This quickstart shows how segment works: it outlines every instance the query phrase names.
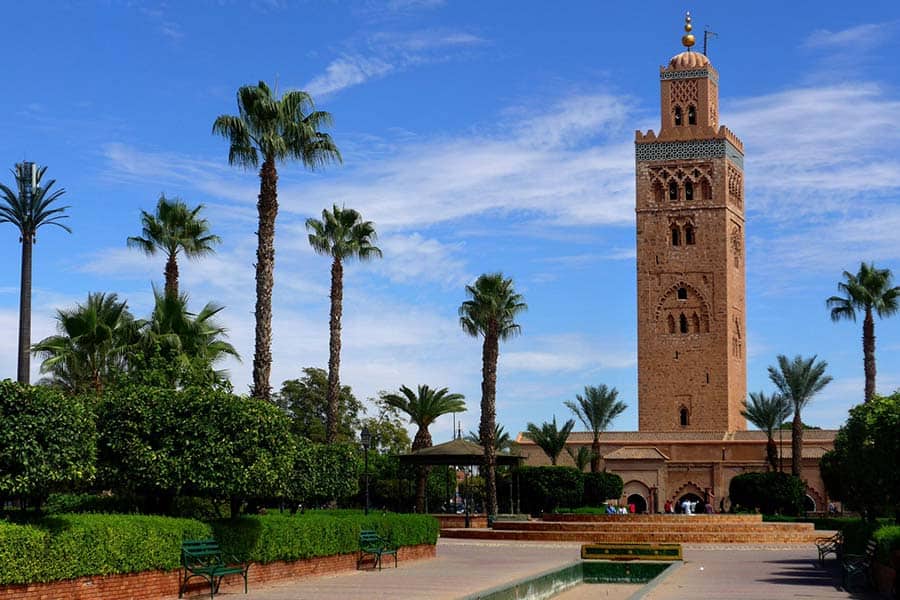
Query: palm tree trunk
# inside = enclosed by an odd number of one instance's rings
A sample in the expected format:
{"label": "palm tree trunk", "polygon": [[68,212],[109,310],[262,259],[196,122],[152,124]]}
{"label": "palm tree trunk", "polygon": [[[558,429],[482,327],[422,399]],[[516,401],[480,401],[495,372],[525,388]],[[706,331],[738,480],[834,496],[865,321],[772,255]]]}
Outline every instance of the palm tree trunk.
{"label": "palm tree trunk", "polygon": [[342,264],[339,258],[334,258],[331,270],[331,298],[330,317],[329,362],[326,423],[326,443],[330,444],[335,442],[337,437],[338,403],[340,388],[339,376],[341,345],[342,288],[342,275],[343,271]]}
{"label": "palm tree trunk", "polygon": [[866,312],[863,325],[863,340],[864,360],[865,382],[865,402],[870,402],[875,394],[876,366],[875,355],[875,345],[874,322],[871,306],[866,306]]}
{"label": "palm tree trunk", "polygon": [[771,471],[774,472],[778,470],[777,459],[778,459],[777,452],[777,446],[770,432],[769,432],[766,449],[767,451],[767,460],[769,464]]}
{"label": "palm tree trunk", "polygon": [[791,462],[792,476],[802,477],[802,450],[803,444],[802,440],[803,432],[802,422],[799,408],[796,408],[792,424],[792,458]]}
{"label": "palm tree trunk", "polygon": [[266,400],[270,400],[271,390],[269,382],[271,369],[272,317],[272,294],[274,283],[274,244],[275,222],[278,207],[277,200],[277,174],[274,159],[267,157],[260,170],[260,193],[258,199],[258,241],[256,271],[255,348],[253,363],[253,397]]}
{"label": "palm tree trunk", "polygon": [[[427,480],[428,474],[430,469],[425,465],[416,467],[415,513],[425,513],[425,500]],[[432,446],[432,439],[427,428],[419,428],[412,445],[412,451],[415,452],[420,449],[427,448]]]}
{"label": "palm tree trunk", "polygon": [[485,336],[483,346],[483,370],[480,435],[484,447],[485,509],[488,515],[495,515],[498,509],[497,502],[495,473],[496,469],[496,459],[494,446],[496,413],[496,373],[499,351],[499,338],[495,324],[491,324]]}
{"label": "palm tree trunk", "polygon": [[178,294],[178,285],[179,273],[176,256],[174,253],[168,256],[165,268],[165,295],[168,297],[177,298]]}
{"label": "palm tree trunk", "polygon": [[590,464],[591,472],[595,473],[599,472],[600,468],[600,445],[598,436],[595,436],[593,440],[591,448],[592,452],[591,460]]}
{"label": "palm tree trunk", "polygon": [[32,262],[33,240],[32,234],[23,234],[22,241],[19,324],[17,381],[27,386],[30,382],[31,326]]}

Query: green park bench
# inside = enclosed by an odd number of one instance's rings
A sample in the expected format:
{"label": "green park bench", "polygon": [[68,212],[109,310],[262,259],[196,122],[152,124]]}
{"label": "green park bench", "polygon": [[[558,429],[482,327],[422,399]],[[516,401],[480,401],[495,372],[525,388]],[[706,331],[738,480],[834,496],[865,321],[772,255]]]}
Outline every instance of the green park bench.
{"label": "green park bench", "polygon": [[824,559],[829,554],[834,554],[836,558],[840,558],[843,550],[843,533],[839,531],[832,536],[828,537],[820,537],[816,539],[815,543],[818,551],[820,564],[824,565]]}
{"label": "green park bench", "polygon": [[851,591],[853,586],[853,580],[862,577],[864,585],[869,579],[869,573],[872,562],[874,560],[877,544],[874,539],[870,539],[867,544],[865,553],[861,555],[849,554],[845,554],[842,563],[842,582],[843,586],[846,591]]}
{"label": "green park bench", "polygon": [[359,538],[359,554],[357,562],[357,569],[359,569],[366,556],[372,556],[374,560],[373,571],[376,566],[380,571],[382,567],[382,559],[384,555],[393,555],[395,562],[395,569],[397,566],[397,548],[382,537],[374,530],[361,530]]}
{"label": "green park bench", "polygon": [[182,582],[179,591],[179,598],[182,598],[189,580],[195,577],[201,577],[209,582],[211,600],[218,591],[222,580],[226,575],[239,574],[243,576],[245,587],[245,595],[248,591],[247,574],[250,565],[241,562],[232,556],[230,563],[226,560],[217,542],[213,539],[206,539],[202,540],[187,540],[182,542],[181,557],[183,572]]}

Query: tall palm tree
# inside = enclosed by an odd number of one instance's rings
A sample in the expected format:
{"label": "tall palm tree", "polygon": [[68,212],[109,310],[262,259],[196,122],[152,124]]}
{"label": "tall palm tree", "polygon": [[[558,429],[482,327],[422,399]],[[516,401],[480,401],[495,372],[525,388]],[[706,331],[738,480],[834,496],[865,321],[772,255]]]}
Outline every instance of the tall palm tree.
{"label": "tall palm tree", "polygon": [[463,330],[473,337],[483,336],[482,361],[482,389],[481,414],[479,432],[485,452],[485,506],[490,515],[496,514],[498,509],[496,491],[496,453],[494,441],[496,418],[496,373],[499,354],[499,341],[508,339],[521,333],[521,326],[515,322],[516,317],[527,309],[522,296],[515,292],[512,279],[503,277],[502,273],[480,275],[473,285],[466,286],[466,292],[470,299],[463,302],[459,309],[460,323]]}
{"label": "tall palm tree", "polygon": [[781,426],[790,415],[792,411],[792,406],[784,397],[778,394],[767,395],[762,391],[749,393],[750,402],[745,402],[745,407],[741,414],[753,424],[767,433],[767,460],[772,471],[776,471],[778,467],[778,457],[777,448],[773,435],[773,431]]}
{"label": "tall palm tree", "polygon": [[329,337],[329,384],[327,398],[326,443],[334,443],[337,433],[337,419],[338,399],[340,388],[339,376],[341,343],[341,329],[343,282],[343,261],[354,258],[364,261],[382,257],[382,251],[372,244],[377,238],[373,222],[363,221],[361,215],[353,209],[340,208],[334,204],[332,211],[322,210],[322,221],[311,218],[306,221],[307,230],[311,232],[308,237],[311,247],[319,254],[332,257],[331,274]]}
{"label": "tall palm tree", "polygon": [[564,403],[582,422],[586,428],[592,432],[592,445],[591,472],[599,472],[600,450],[599,435],[608,428],[612,421],[619,415],[626,410],[627,406],[624,402],[617,400],[618,392],[617,388],[609,388],[604,384],[597,386],[585,386],[584,395],[576,394],[576,402],[568,401]]}
{"label": "tall palm tree", "polygon": [[[425,385],[419,385],[416,392],[405,385],[400,387],[400,393],[383,395],[383,399],[386,404],[408,414],[410,423],[418,426],[412,445],[412,452],[432,446],[432,438],[428,428],[440,416],[451,413],[462,412],[466,410],[463,395],[449,392],[448,388],[432,389]],[[421,513],[425,512],[425,498],[427,475],[427,469],[419,466],[417,473],[416,495],[415,499],[417,512]]]}
{"label": "tall palm tree", "polygon": [[256,270],[255,345],[253,365],[253,397],[269,400],[270,396],[272,295],[274,283],[274,245],[275,223],[278,208],[276,163],[288,160],[299,160],[306,168],[314,169],[331,162],[341,162],[340,154],[330,135],[319,130],[331,124],[331,115],[323,111],[316,111],[311,96],[304,91],[288,91],[279,100],[263,81],[256,86],[243,86],[237,91],[238,115],[220,115],[214,122],[212,132],[228,139],[230,143],[228,163],[251,169],[260,166],[260,192],[258,198],[258,240]]}
{"label": "tall palm tree", "polygon": [[533,423],[527,423],[526,430],[529,436],[535,444],[539,446],[550,459],[552,465],[557,465],[557,461],[559,456],[565,447],[567,440],[575,424],[575,419],[570,419],[563,425],[562,430],[558,428],[555,416],[554,415],[552,422],[545,422],[539,427]]}
{"label": "tall palm tree", "polygon": [[[494,435],[494,446],[497,452],[505,452],[513,446],[513,441],[509,433],[505,431],[504,426],[495,424]],[[479,433],[474,431],[469,431],[465,438],[468,441],[481,445],[482,443]]]}
{"label": "tall palm tree", "polygon": [[583,471],[589,464],[593,465],[595,454],[592,449],[584,446],[579,446],[577,451],[574,451],[571,446],[566,446],[565,449],[574,462],[575,466],[579,471]]}
{"label": "tall palm tree", "polygon": [[151,257],[161,250],[167,257],[164,274],[166,295],[177,297],[179,272],[177,261],[177,256],[180,251],[190,260],[214,253],[214,246],[222,242],[218,236],[209,233],[209,224],[206,219],[198,218],[198,214],[203,208],[202,204],[190,210],[180,198],[167,199],[164,194],[159,197],[155,215],[141,210],[142,237],[133,236],[127,239],[128,246],[138,248]]}
{"label": "tall palm tree", "polygon": [[857,311],[864,312],[863,329],[863,341],[865,384],[865,401],[869,402],[875,394],[876,366],[875,354],[874,313],[883,318],[891,316],[899,309],[900,288],[892,285],[892,272],[888,269],[876,269],[873,263],[862,262],[857,275],[843,271],[845,281],[839,282],[837,288],[844,296],[831,296],[826,301],[826,306],[830,308],[830,318],[835,322],[845,319],[856,322]]}
{"label": "tall palm tree", "polygon": [[803,424],[801,418],[801,411],[811,399],[831,381],[832,377],[824,374],[828,363],[824,361],[816,361],[817,355],[806,359],[799,355],[790,360],[784,355],[777,355],[778,368],[769,365],[768,370],[770,379],[794,411],[792,426],[792,475],[800,477],[802,472],[802,446]]}
{"label": "tall palm tree", "polygon": [[33,245],[36,241],[37,230],[45,225],[55,225],[71,233],[71,229],[59,221],[69,217],[63,213],[69,206],[50,206],[65,193],[65,189],[51,190],[57,180],[50,180],[46,185],[42,185],[42,179],[47,167],[39,167],[31,162],[17,163],[12,171],[16,182],[16,191],[0,183],[0,223],[8,222],[14,225],[19,231],[22,244],[17,379],[19,383],[28,384],[30,379],[32,267]]}
{"label": "tall palm tree", "polygon": [[174,296],[160,292],[155,286],[153,291],[155,302],[150,318],[141,324],[139,346],[150,357],[157,351],[170,362],[179,364],[184,367],[195,367],[208,370],[214,381],[219,382],[227,380],[228,374],[225,370],[217,371],[213,368],[216,363],[229,356],[240,360],[240,356],[234,347],[226,341],[227,330],[214,319],[225,307],[209,302],[196,315],[188,310],[188,296],[184,293]]}
{"label": "tall palm tree", "polygon": [[119,301],[116,294],[90,293],[86,303],[77,305],[72,309],[56,311],[58,334],[44,339],[34,345],[33,351],[42,358],[41,371],[50,375],[47,382],[70,393],[77,393],[92,390],[99,395],[112,376],[126,368],[126,350],[136,337],[136,329],[139,325],[128,312],[126,301]]}

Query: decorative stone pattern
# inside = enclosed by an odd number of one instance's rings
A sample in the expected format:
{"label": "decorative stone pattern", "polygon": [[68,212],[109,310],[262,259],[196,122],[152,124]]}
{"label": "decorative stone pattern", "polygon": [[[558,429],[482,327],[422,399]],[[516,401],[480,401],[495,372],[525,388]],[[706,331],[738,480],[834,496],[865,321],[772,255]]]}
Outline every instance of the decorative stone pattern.
{"label": "decorative stone pattern", "polygon": [[686,110],[687,106],[691,104],[697,107],[699,94],[698,89],[698,84],[696,79],[684,79],[671,82],[673,83],[670,86],[670,103],[673,105],[679,105]]}
{"label": "decorative stone pattern", "polygon": [[735,167],[729,164],[727,165],[728,197],[729,201],[735,205],[739,209],[743,209],[743,176],[741,171]]}
{"label": "decorative stone pattern", "polygon": [[670,161],[712,159],[726,157],[743,170],[743,154],[726,139],[704,139],[698,140],[669,142],[639,143],[635,144],[637,162],[648,161]]}
{"label": "decorative stone pattern", "polygon": [[714,72],[704,69],[693,69],[691,70],[683,70],[679,71],[671,70],[665,70],[660,73],[660,80],[676,80],[687,79],[708,78],[718,84],[718,77]]}

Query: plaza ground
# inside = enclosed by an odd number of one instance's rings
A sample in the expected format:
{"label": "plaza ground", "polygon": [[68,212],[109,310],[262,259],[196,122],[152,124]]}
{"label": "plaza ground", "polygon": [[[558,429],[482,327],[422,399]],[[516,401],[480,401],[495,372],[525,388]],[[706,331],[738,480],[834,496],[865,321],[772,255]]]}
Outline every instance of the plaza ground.
{"label": "plaza ground", "polygon": [[[437,558],[403,563],[395,570],[391,560],[383,571],[355,571],[257,587],[247,595],[232,588],[219,594],[223,599],[268,600],[457,599],[566,565],[579,558],[580,543],[484,542],[442,539],[438,543]],[[814,545],[730,545],[684,545],[684,565],[668,575],[651,590],[644,590],[643,600],[676,600],[694,598],[722,600],[812,598],[819,599],[878,598],[874,592],[849,594],[839,588],[839,573],[834,559],[828,560],[826,569],[819,566]],[[592,584],[579,586],[556,597],[562,600],[577,600],[584,598],[628,599],[641,590],[641,586]]]}

